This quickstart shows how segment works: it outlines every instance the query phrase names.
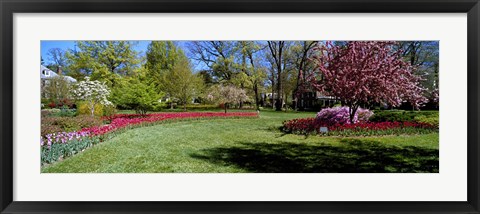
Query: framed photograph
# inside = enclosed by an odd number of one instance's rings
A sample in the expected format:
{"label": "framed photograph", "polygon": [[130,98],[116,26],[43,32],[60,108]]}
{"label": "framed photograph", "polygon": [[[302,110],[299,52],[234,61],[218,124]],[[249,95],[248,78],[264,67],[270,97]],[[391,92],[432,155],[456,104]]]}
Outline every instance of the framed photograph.
{"label": "framed photograph", "polygon": [[129,1],[1,1],[1,44],[2,88],[1,99],[0,213],[117,213],[230,213],[480,213],[479,186],[479,60],[479,5],[477,0],[458,1],[446,0],[400,2],[396,1],[255,1]]}

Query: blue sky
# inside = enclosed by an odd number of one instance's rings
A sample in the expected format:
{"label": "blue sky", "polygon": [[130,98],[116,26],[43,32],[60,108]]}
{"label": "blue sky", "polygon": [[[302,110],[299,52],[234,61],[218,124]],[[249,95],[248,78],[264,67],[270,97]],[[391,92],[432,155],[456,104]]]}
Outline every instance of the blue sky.
{"label": "blue sky", "polygon": [[[55,48],[59,48],[64,50],[73,49],[75,48],[75,41],[52,41],[49,40],[45,41],[41,41],[41,55],[47,65],[51,62],[47,53],[49,49]],[[143,53],[144,54],[146,52],[147,48],[151,41],[144,40],[142,41],[134,41],[138,43],[134,46],[135,50]]]}

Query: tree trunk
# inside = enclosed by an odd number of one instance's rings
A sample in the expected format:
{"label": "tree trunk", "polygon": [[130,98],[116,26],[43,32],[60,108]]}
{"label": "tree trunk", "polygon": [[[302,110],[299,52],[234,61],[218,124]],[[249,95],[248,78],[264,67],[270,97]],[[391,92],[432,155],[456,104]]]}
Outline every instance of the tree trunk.
{"label": "tree trunk", "polygon": [[272,101],[272,109],[275,109],[275,103],[276,105],[275,99],[276,101],[275,96],[275,90],[272,84],[272,97],[271,95]]}
{"label": "tree trunk", "polygon": [[259,105],[258,90],[258,86],[256,82],[254,85],[254,88],[255,100],[256,106],[256,110],[259,110]]}
{"label": "tree trunk", "polygon": [[184,112],[188,111],[187,110],[186,108],[187,102],[184,102]]}
{"label": "tree trunk", "polygon": [[[276,88],[277,96],[276,103],[275,108],[276,106],[275,110],[277,111],[281,111],[282,106],[283,102],[282,95],[281,96],[282,91],[280,78],[279,79],[277,82],[277,90]],[[278,75],[280,76],[281,74],[279,71]]]}
{"label": "tree trunk", "polygon": [[349,107],[350,119],[350,123],[353,124],[354,124],[354,120],[356,112],[358,108],[358,106],[352,105],[350,106]]}
{"label": "tree trunk", "polygon": [[227,103],[224,103],[224,111],[226,115],[227,112]]}
{"label": "tree trunk", "polygon": [[91,117],[94,117],[95,105],[92,100],[90,103],[90,105]]}

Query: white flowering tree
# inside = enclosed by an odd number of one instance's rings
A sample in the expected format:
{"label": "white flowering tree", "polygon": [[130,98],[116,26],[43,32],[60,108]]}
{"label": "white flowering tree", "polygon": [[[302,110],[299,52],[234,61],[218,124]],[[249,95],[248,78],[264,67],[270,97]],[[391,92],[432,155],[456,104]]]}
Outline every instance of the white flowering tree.
{"label": "white flowering tree", "polygon": [[104,83],[97,80],[91,82],[89,77],[85,77],[85,80],[77,83],[75,88],[72,92],[76,99],[82,100],[88,102],[88,107],[91,113],[91,116],[94,116],[95,105],[100,104],[105,105],[103,106],[114,105],[107,99],[110,94],[110,90]]}
{"label": "white flowering tree", "polygon": [[231,85],[224,86],[222,85],[216,85],[218,86],[213,86],[207,96],[207,100],[218,102],[216,103],[224,104],[224,110],[226,114],[227,112],[227,106],[230,104],[238,103],[247,101],[250,99],[249,98],[246,94],[245,90]]}

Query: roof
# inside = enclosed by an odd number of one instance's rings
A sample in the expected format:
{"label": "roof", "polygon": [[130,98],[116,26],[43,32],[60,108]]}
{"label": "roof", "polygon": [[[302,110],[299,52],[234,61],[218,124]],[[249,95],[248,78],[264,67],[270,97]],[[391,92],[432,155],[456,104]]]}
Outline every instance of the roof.
{"label": "roof", "polygon": [[[41,64],[40,71],[40,75],[41,79],[48,79],[59,76],[57,73],[42,65]],[[72,83],[73,82],[77,82],[77,80],[72,77],[68,76],[63,76],[67,81]]]}

